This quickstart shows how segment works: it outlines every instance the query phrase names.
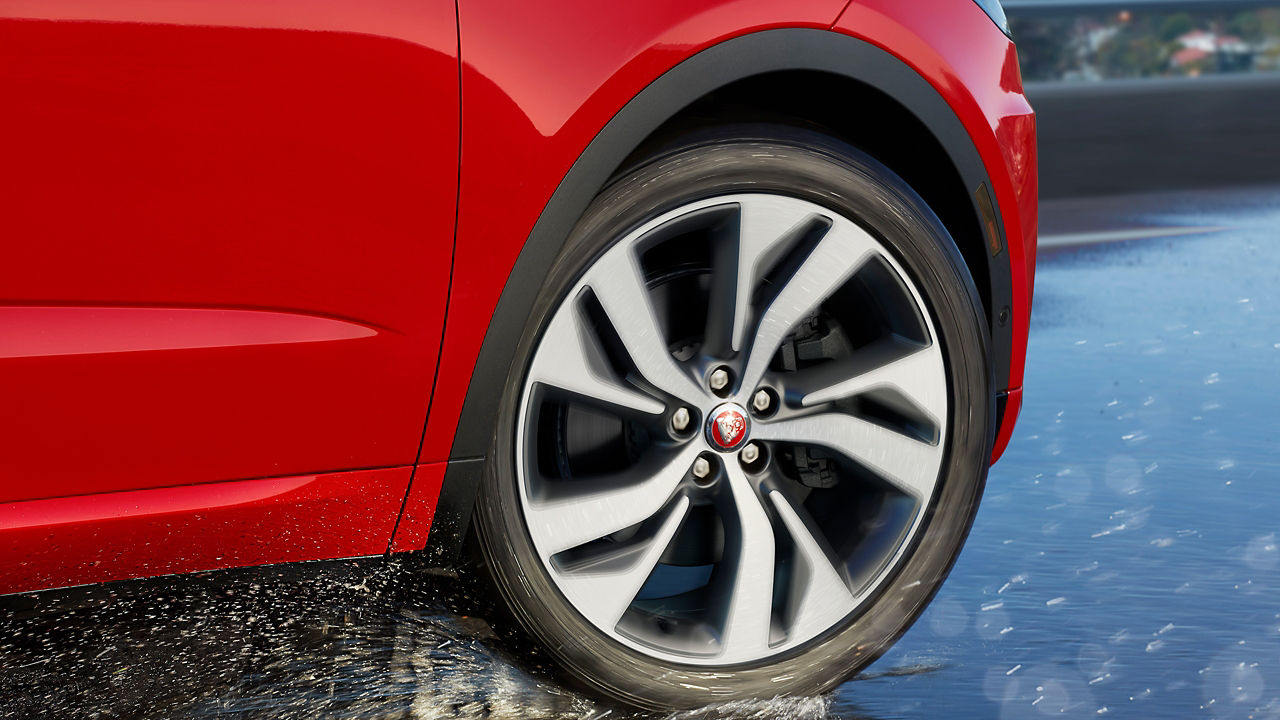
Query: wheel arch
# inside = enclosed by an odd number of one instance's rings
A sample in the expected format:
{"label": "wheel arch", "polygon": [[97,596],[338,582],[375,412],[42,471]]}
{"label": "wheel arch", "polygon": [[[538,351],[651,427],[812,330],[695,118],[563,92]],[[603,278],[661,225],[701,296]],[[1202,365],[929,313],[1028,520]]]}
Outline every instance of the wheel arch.
{"label": "wheel arch", "polygon": [[[878,158],[919,191],[951,233],[970,268],[987,312],[996,389],[1006,387],[1013,333],[1007,316],[1012,302],[1011,275],[1003,222],[983,161],[965,127],[939,92],[901,59],[869,43],[834,31],[788,28],[750,33],[719,43],[684,60],[647,85],[600,130],[570,168],[543,209],[513,267],[491,319],[469,383],[424,555],[429,564],[452,566],[460,559],[501,398],[501,379],[513,370],[516,347],[542,280],[582,212],[621,167],[677,134],[731,118],[725,114],[739,108],[756,116],[783,117],[820,128]],[[832,83],[837,90],[824,102],[790,103],[815,83]],[[857,102],[880,111],[883,124],[863,122],[855,112]],[[878,129],[892,128],[899,139],[905,130],[915,149],[887,142]],[[775,96],[762,91],[786,89]]]}

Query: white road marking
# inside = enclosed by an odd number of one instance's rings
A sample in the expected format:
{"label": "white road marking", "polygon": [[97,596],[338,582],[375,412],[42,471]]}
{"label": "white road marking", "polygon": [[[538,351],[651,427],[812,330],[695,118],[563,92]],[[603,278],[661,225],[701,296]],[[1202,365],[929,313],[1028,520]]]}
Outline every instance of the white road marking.
{"label": "white road marking", "polygon": [[1193,235],[1224,231],[1232,228],[1217,226],[1194,226],[1192,227],[1153,227],[1077,233],[1068,233],[1041,235],[1038,241],[1038,247],[1043,248],[1068,247],[1115,242],[1130,240]]}

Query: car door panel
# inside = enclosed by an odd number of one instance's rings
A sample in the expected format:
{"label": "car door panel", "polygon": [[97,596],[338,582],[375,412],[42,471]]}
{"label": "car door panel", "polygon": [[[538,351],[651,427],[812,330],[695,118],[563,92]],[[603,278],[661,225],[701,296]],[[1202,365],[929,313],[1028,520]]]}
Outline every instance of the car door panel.
{"label": "car door panel", "polygon": [[153,3],[119,2],[17,2],[0,7],[0,152],[0,383],[5,411],[0,416],[0,502],[413,464],[420,441],[442,329],[452,247],[458,161],[458,76],[454,3],[443,0],[387,0],[337,3],[175,0]]}

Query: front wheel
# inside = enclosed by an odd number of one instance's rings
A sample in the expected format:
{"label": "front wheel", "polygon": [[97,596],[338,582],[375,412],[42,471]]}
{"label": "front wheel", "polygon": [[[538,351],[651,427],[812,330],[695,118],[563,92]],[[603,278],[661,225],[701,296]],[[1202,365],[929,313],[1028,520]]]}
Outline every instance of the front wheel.
{"label": "front wheel", "polygon": [[993,408],[981,302],[950,236],[918,195],[890,170],[854,148],[810,132],[769,128],[702,138],[636,167],[597,196],[565,244],[534,306],[507,384],[477,509],[478,538],[495,583],[521,625],[578,681],[616,700],[653,709],[681,708],[740,698],[813,693],[828,690],[882,654],[925,608],[959,551],[977,506],[986,473]]}

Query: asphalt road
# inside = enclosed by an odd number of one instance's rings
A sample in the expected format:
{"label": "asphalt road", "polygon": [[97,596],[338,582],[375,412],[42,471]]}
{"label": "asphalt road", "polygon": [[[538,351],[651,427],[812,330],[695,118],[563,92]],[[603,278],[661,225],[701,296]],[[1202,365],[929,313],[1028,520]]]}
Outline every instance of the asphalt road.
{"label": "asphalt road", "polygon": [[[1046,204],[1022,418],[1009,451],[993,470],[977,523],[949,581],[919,623],[880,662],[827,698],[802,698],[706,709],[681,718],[1020,718],[1039,717],[1280,718],[1280,415],[1280,188],[1062,201]],[[461,582],[379,563],[313,565],[277,572],[236,572],[67,593],[38,607],[0,606],[0,717],[613,718],[628,715],[593,703],[548,678],[536,653],[496,637],[485,618],[496,618]]]}

